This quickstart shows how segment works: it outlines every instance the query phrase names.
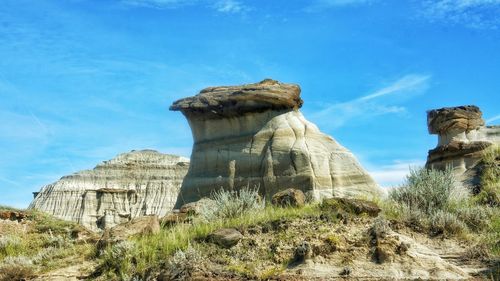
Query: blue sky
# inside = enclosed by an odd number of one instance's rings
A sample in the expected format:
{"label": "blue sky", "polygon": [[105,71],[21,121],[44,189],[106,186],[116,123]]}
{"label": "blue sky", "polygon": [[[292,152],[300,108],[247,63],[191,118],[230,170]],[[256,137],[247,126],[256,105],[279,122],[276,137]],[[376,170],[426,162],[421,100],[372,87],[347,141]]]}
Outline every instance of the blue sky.
{"label": "blue sky", "polygon": [[153,148],[162,152],[189,156],[192,142],[188,124],[180,113],[167,111],[169,106],[176,99],[194,94],[207,86],[249,83],[268,78],[301,84],[304,103],[302,111],[307,118],[354,152],[362,163],[384,187],[399,184],[410,165],[423,165],[428,150],[436,145],[437,137],[427,134],[425,110],[433,108],[467,104],[479,105],[490,125],[500,122],[500,0],[452,0],[406,1],[361,0],[261,1],[235,0],[65,0],[2,0],[0,8],[0,203],[25,208],[32,198],[31,192],[68,174],[93,167],[97,163],[133,149]]}

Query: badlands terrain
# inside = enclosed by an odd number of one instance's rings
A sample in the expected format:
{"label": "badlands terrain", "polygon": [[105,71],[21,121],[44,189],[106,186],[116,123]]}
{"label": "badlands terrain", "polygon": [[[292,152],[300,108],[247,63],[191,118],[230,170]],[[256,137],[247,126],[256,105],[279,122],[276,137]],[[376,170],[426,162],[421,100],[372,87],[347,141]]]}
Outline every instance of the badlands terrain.
{"label": "badlands terrain", "polygon": [[191,160],[150,150],[138,150],[122,154],[89,170],[74,173],[41,188],[27,210],[18,210],[5,206],[0,206],[0,280],[332,280],[341,279],[364,280],[500,280],[500,126],[485,126],[480,109],[475,106],[461,106],[429,110],[427,116],[429,133],[438,135],[437,147],[429,149],[426,167],[414,168],[403,185],[386,192],[379,187],[350,151],[305,118],[300,111],[302,103],[299,86],[267,79],[257,83],[238,86],[209,87],[195,96],[175,101],[169,109],[183,113],[191,128],[194,141]]}

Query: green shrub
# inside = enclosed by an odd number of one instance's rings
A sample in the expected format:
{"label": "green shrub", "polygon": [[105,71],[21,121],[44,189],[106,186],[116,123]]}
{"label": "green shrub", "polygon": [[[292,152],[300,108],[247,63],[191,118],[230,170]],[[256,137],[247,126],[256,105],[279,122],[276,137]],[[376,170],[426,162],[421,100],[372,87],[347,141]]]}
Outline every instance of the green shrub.
{"label": "green shrub", "polygon": [[454,212],[456,214],[457,218],[464,222],[468,227],[470,229],[474,231],[479,231],[487,228],[490,224],[490,219],[493,214],[492,208],[470,204],[457,208]]}
{"label": "green shrub", "polygon": [[47,214],[41,212],[35,211],[30,211],[28,215],[30,220],[36,222],[34,225],[36,232],[41,233],[48,233],[56,235],[68,235],[71,231],[76,225],[76,223],[61,220]]}
{"label": "green shrub", "polygon": [[5,258],[1,264],[0,262],[0,281],[17,281],[26,280],[34,276],[35,268],[32,262],[29,258],[22,256],[17,256],[15,257],[9,257]]}
{"label": "green shrub", "polygon": [[215,206],[210,206],[210,208],[203,208],[201,212],[202,215],[206,220],[211,221],[219,219],[229,219],[238,217],[246,213],[263,209],[264,207],[264,203],[261,199],[257,188],[245,187],[238,191],[229,191],[222,189],[218,191],[214,192],[212,196],[215,202]]}
{"label": "green shrub", "polygon": [[128,241],[122,241],[114,245],[107,247],[104,251],[101,257],[101,268],[98,270],[108,273],[108,277],[113,278],[117,278],[120,280],[128,280],[132,278],[131,273],[133,273],[134,259],[134,252],[136,249],[135,243]]}
{"label": "green shrub", "polygon": [[489,205],[493,207],[500,207],[500,167],[498,164],[500,161],[500,145],[492,145],[485,150],[483,154],[481,175],[480,182],[480,192],[476,196],[476,200],[478,203],[485,204]]}
{"label": "green shrub", "polygon": [[389,192],[389,202],[384,203],[383,206],[389,216],[406,222],[406,224],[419,231],[429,230],[431,234],[457,235],[470,231],[480,231],[489,227],[493,213],[493,209],[485,206],[477,205],[471,198],[469,191],[454,179],[453,173],[450,169],[443,171],[422,169],[411,169],[406,181],[404,185]]}
{"label": "green shrub", "polygon": [[23,248],[23,244],[21,239],[16,236],[8,235],[6,236],[1,236],[0,239],[0,258],[6,256],[17,256],[21,252]]}
{"label": "green shrub", "polygon": [[430,218],[430,230],[431,234],[436,235],[441,235],[439,234],[448,235],[455,235],[460,234],[466,231],[467,227],[465,223],[458,219],[456,215],[452,213],[441,210],[436,211]]}
{"label": "green shrub", "polygon": [[466,200],[468,196],[468,191],[455,180],[453,173],[450,169],[443,171],[422,168],[418,169],[410,169],[410,173],[407,177],[406,182],[403,186],[390,190],[389,197],[396,202],[407,207],[411,210],[418,210],[428,215],[431,215],[440,210],[446,209],[452,204],[458,204]]}
{"label": "green shrub", "polygon": [[199,252],[194,248],[192,246],[188,246],[187,250],[178,250],[169,261],[167,265],[167,271],[166,273],[170,279],[168,280],[191,280],[191,277],[194,272],[201,267],[202,267],[203,259]]}

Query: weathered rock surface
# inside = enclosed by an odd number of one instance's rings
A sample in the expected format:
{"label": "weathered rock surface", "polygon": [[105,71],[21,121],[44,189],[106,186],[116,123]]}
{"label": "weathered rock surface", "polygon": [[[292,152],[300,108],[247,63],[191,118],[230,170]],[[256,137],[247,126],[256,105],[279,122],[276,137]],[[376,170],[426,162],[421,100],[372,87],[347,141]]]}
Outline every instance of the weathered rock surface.
{"label": "weathered rock surface", "polygon": [[108,245],[117,243],[123,241],[132,236],[141,235],[154,234],[160,232],[160,225],[159,221],[158,216],[155,215],[151,216],[146,216],[138,217],[126,223],[121,224],[105,230],[102,236],[98,242],[98,249],[104,249]]}
{"label": "weathered rock surface", "polygon": [[30,205],[28,209],[36,209],[52,215],[58,218],[79,223],[94,231],[111,227],[140,216],[151,215],[163,216],[172,209],[178,194],[182,181],[188,170],[189,160],[178,156],[163,154],[150,150],[143,150],[121,154],[115,158],[97,165],[93,170],[85,170],[62,178],[56,182],[43,187]]}
{"label": "weathered rock surface", "polygon": [[324,200],[321,205],[322,209],[330,210],[336,212],[347,212],[358,215],[366,214],[372,217],[376,217],[380,213],[381,209],[377,204],[373,202],[360,199],[348,198],[330,198]]}
{"label": "weathered rock surface", "polygon": [[465,182],[472,185],[476,185],[478,181],[478,175],[473,171],[480,160],[483,152],[486,148],[494,143],[500,144],[500,126],[484,126],[484,121],[482,118],[482,113],[477,106],[467,105],[469,106],[449,107],[427,111],[427,121],[429,133],[438,135],[438,142],[437,147],[429,151],[426,167],[443,170],[450,166],[460,178]]}
{"label": "weathered rock surface", "polygon": [[313,198],[362,195],[375,197],[380,192],[375,182],[360,165],[353,154],[330,137],[320,132],[316,126],[305,119],[298,109],[302,106],[299,85],[281,83],[268,79],[259,83],[240,86],[211,87],[201,91],[197,96],[182,99],[174,103],[169,109],[181,111],[189,121],[194,140],[194,144],[189,171],[184,181],[175,208],[203,197],[208,197],[216,189],[236,190],[242,187],[258,187],[261,193],[269,198],[278,191],[293,187],[312,194]]}
{"label": "weathered rock surface", "polygon": [[191,215],[199,215],[204,209],[211,208],[215,207],[215,201],[211,199],[207,198],[201,198],[200,200],[193,202],[187,203],[181,206],[179,210],[180,213],[185,213]]}
{"label": "weathered rock surface", "polygon": [[3,220],[9,220],[16,221],[20,222],[26,218],[26,214],[24,212],[14,211],[0,211],[0,219]]}
{"label": "weathered rock surface", "polygon": [[230,248],[236,245],[243,237],[243,235],[237,230],[233,228],[224,228],[215,231],[209,235],[208,239],[212,242],[224,248]]}
{"label": "weathered rock surface", "polygon": [[284,190],[274,194],[271,201],[273,205],[275,205],[283,207],[291,206],[295,207],[299,207],[304,206],[305,202],[305,197],[304,193],[300,190],[291,188]]}

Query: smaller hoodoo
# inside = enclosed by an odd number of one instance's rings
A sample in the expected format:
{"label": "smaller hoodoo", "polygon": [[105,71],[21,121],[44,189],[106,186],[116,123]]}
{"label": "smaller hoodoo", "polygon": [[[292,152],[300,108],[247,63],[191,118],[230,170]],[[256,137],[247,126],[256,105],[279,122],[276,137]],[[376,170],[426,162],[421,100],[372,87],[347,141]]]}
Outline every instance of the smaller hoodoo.
{"label": "smaller hoodoo", "polygon": [[463,182],[472,186],[477,185],[479,179],[476,167],[481,160],[483,151],[488,147],[495,143],[500,144],[500,126],[485,126],[481,111],[477,106],[472,105],[448,107],[427,111],[427,121],[429,133],[438,135],[438,143],[435,149],[429,150],[426,165],[427,168],[438,169],[443,170],[449,167],[453,169],[455,173]]}
{"label": "smaller hoodoo", "polygon": [[62,177],[59,181],[42,187],[40,192],[35,193],[35,197],[28,209],[36,209],[52,215],[58,218],[79,223],[94,231],[111,227],[118,224],[126,222],[138,216],[151,215],[163,216],[172,209],[176,199],[183,179],[187,172],[189,165],[189,159],[179,156],[164,154],[151,150],[141,150],[121,154],[113,159],[97,165],[93,170],[84,170],[71,175]]}
{"label": "smaller hoodoo", "polygon": [[183,184],[175,207],[212,195],[211,193],[220,189],[237,190],[243,187],[258,188],[262,195],[269,198],[275,193],[290,188],[296,188],[308,193],[314,198],[337,196],[375,196],[380,194],[379,187],[361,166],[353,154],[329,136],[320,132],[317,126],[306,120],[299,110],[303,103],[300,94],[301,90],[298,85],[282,83],[268,78],[258,83],[235,86],[208,87],[195,96],[175,101],[169,109],[182,112],[188,120],[194,140],[189,170]]}

